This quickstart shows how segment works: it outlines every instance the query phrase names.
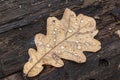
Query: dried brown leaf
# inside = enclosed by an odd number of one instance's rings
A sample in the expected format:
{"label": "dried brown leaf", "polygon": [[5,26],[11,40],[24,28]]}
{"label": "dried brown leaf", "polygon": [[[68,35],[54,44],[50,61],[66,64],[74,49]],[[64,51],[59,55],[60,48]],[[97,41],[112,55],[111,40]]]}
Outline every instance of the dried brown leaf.
{"label": "dried brown leaf", "polygon": [[64,63],[61,59],[65,59],[77,62],[78,63],[82,63],[86,61],[86,57],[83,53],[83,51],[89,51],[94,52],[98,51],[101,47],[101,43],[98,40],[94,39],[94,37],[98,32],[98,30],[96,28],[96,24],[95,20],[91,17],[86,16],[82,14],[79,14],[77,17],[76,14],[74,12],[69,9],[66,9],[63,16],[61,20],[59,20],[55,17],[49,17],[47,20],[47,35],[42,34],[40,33],[35,36],[35,42],[37,49],[37,50],[30,48],[28,52],[30,57],[28,62],[24,65],[24,73],[31,77],[38,75],[43,69],[43,65],[51,65],[55,67],[61,67],[65,64]]}

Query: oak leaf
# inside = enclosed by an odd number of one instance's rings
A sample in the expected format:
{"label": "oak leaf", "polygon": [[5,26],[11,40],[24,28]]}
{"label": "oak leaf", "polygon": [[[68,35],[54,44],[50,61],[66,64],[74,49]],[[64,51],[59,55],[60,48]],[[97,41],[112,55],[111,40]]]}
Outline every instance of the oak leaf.
{"label": "oak leaf", "polygon": [[61,67],[65,64],[64,63],[61,59],[64,59],[74,61],[78,63],[82,63],[86,62],[86,57],[83,53],[83,51],[89,51],[94,52],[98,51],[101,47],[101,43],[98,40],[94,39],[94,37],[98,32],[98,30],[96,28],[96,24],[95,20],[91,17],[86,16],[82,14],[79,14],[77,17],[76,14],[74,12],[67,8],[65,11],[63,16],[61,20],[59,20],[55,17],[49,17],[47,20],[47,34],[45,35],[40,33],[35,36],[35,42],[37,49],[37,50],[30,48],[28,52],[30,57],[28,61],[24,66],[24,73],[31,77],[38,75],[43,69],[43,65],[51,65],[55,67]]}

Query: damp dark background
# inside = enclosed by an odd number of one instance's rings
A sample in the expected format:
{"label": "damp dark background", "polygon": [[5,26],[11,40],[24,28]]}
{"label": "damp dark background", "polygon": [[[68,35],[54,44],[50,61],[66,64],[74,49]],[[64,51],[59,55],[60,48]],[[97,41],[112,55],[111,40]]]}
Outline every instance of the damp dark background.
{"label": "damp dark background", "polygon": [[[120,40],[119,36],[115,33],[115,31],[120,30],[120,0],[0,0],[0,80],[120,80]],[[95,38],[101,42],[102,46],[101,50],[95,53],[89,52],[84,52],[87,57],[87,62],[82,64],[79,64],[71,61],[63,60],[65,64],[62,68],[57,68],[50,66],[45,66],[45,68],[38,76],[31,78],[29,78],[23,74],[23,66],[28,59],[29,57],[27,51],[30,47],[35,48],[34,39],[35,34],[40,33],[46,34],[46,21],[49,16],[55,16],[60,19],[61,19],[63,13],[65,9],[65,8],[69,8],[74,11],[77,14],[81,13],[92,17],[96,20],[97,24],[96,26],[99,31],[99,32]]]}

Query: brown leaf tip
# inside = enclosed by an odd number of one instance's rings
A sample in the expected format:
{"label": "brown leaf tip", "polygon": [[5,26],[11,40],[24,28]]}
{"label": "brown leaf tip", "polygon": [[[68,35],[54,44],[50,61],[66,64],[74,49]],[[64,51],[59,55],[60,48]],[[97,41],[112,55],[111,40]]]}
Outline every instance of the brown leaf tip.
{"label": "brown leaf tip", "polygon": [[120,30],[117,30],[115,33],[120,37]]}

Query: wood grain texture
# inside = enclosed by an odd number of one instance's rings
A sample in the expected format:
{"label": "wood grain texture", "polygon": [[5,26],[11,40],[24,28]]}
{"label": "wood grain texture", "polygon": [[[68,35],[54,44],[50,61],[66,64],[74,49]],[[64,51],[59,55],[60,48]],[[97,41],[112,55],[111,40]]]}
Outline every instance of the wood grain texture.
{"label": "wood grain texture", "polygon": [[[119,0],[100,0],[102,1],[98,1],[91,5],[86,7],[81,8],[83,9],[77,7],[77,8],[72,9],[77,13],[82,13],[95,18],[97,22],[97,29],[99,29],[99,33],[98,34],[95,38],[101,41],[102,45],[102,49],[98,52],[97,53],[93,53],[85,52],[85,54],[87,57],[87,62],[83,64],[79,64],[69,61],[64,60],[65,64],[65,66],[61,68],[57,69],[53,67],[49,66],[47,66],[43,72],[38,76],[37,76],[34,78],[27,78],[27,80],[36,80],[34,79],[41,80],[53,80],[54,77],[54,80],[119,80],[120,78],[119,73],[120,75],[120,40],[119,36],[115,34],[115,30],[116,32],[119,28],[120,30],[120,24],[119,19],[117,16],[113,15],[113,10],[118,10],[119,7],[116,5],[120,3]],[[47,17],[44,16],[44,17],[37,19],[37,21],[28,23],[20,28],[13,29],[6,32],[0,34],[0,78],[2,78],[17,72],[21,72],[22,73],[23,66],[26,61],[27,61],[28,57],[27,50],[31,47],[35,47],[33,39],[34,39],[34,35],[39,32],[46,34],[46,21]],[[60,8],[58,9],[57,7],[58,12],[56,11],[51,14],[51,15],[55,15],[59,18],[60,18],[62,13],[61,10],[59,13]],[[3,22],[2,19],[0,21],[1,25],[6,24],[11,24],[10,22],[4,19],[3,18]],[[0,11],[5,11],[3,10],[9,7],[3,7],[5,8],[0,8]],[[13,24],[16,20],[13,19]],[[1,2],[0,2],[1,5],[3,3]],[[23,22],[20,23],[24,24]],[[2,28],[0,29],[1,31],[2,29]],[[28,15],[24,16],[25,17]],[[24,19],[26,18],[21,18]]]}
{"label": "wood grain texture", "polygon": [[56,11],[61,12],[59,11],[63,12],[65,7],[69,7],[73,8],[82,4],[84,2],[80,0],[73,1],[75,0],[72,0],[68,2],[65,1],[67,0],[51,0],[53,1],[47,0],[6,0],[4,1],[0,1],[0,33],[7,31],[11,29],[20,27],[26,25],[27,25],[41,18],[42,17],[48,16],[54,12]]}

